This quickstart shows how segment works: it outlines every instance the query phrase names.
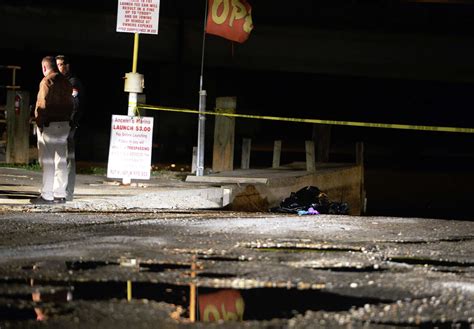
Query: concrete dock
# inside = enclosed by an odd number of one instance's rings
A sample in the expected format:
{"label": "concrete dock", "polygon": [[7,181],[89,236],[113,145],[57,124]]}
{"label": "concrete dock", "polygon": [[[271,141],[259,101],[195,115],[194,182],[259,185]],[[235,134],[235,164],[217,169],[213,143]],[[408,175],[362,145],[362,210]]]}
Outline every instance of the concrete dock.
{"label": "concrete dock", "polygon": [[277,168],[238,170],[221,172],[204,176],[187,176],[186,181],[204,184],[217,184],[231,190],[229,209],[237,211],[265,211],[272,207],[278,206],[280,202],[294,192],[306,186],[315,186],[326,193],[331,201],[345,202],[349,204],[351,215],[359,215],[363,212],[363,175],[363,166],[350,164],[326,163],[317,164],[315,172],[305,171],[305,163],[294,163],[289,165]]}
{"label": "concrete dock", "polygon": [[[361,211],[362,170],[360,166],[329,164],[321,165],[314,174],[295,165],[273,169],[238,170],[231,172],[222,172],[198,177],[177,172],[163,172],[145,181],[134,181],[129,185],[123,185],[120,180],[109,179],[102,175],[77,175],[77,181],[74,201],[55,206],[63,209],[93,211],[103,211],[125,209],[219,209],[223,208],[235,211],[268,211],[269,207],[278,206],[281,201],[300,188],[311,185],[316,186],[329,195],[330,200],[348,202],[352,215],[358,215]],[[29,204],[29,199],[37,195],[41,185],[42,172],[15,168],[1,167],[0,172],[0,205],[7,207],[34,207]]]}

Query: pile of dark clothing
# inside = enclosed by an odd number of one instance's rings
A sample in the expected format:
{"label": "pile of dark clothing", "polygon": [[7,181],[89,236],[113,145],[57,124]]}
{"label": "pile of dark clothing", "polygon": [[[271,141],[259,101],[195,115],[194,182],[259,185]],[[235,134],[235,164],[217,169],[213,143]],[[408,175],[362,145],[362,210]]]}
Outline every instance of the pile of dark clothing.
{"label": "pile of dark clothing", "polygon": [[345,215],[349,213],[349,207],[347,203],[341,202],[330,202],[328,196],[315,186],[307,186],[295,192],[292,192],[290,196],[282,201],[279,206],[270,209],[271,212],[288,213],[293,213],[301,215],[312,214],[341,214]]}

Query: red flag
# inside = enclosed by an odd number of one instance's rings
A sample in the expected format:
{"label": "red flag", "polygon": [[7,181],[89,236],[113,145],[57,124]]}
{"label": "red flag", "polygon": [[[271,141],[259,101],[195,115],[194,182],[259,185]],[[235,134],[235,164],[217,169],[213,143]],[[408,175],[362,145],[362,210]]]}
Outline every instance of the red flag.
{"label": "red flag", "polygon": [[251,13],[252,9],[249,3],[245,0],[209,0],[209,5],[206,29],[206,33],[217,35],[230,40],[241,43],[245,42],[248,38],[253,28],[253,25]]}

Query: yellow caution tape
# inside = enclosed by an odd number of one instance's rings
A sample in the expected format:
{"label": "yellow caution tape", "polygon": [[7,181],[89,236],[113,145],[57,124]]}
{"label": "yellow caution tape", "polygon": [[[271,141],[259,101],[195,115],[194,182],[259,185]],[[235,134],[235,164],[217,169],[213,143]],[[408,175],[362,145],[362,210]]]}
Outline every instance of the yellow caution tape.
{"label": "yellow caution tape", "polygon": [[474,133],[474,128],[449,127],[433,126],[411,125],[398,124],[376,123],[363,122],[345,121],[327,120],[313,119],[293,118],[269,116],[262,116],[220,112],[199,112],[198,110],[164,107],[154,106],[143,104],[138,104],[136,108],[141,109],[154,110],[172,112],[188,113],[219,116],[233,117],[253,119],[294,122],[334,125],[364,127],[411,130],[444,132],[465,133]]}

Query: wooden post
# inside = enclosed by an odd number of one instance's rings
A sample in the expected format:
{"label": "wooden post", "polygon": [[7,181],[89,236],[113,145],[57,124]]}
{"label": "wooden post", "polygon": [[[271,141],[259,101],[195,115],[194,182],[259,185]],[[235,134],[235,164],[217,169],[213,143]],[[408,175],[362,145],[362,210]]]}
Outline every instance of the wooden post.
{"label": "wooden post", "polygon": [[330,141],[331,139],[331,125],[319,124],[314,124],[313,127],[312,139],[316,146],[316,162],[329,162]]}
{"label": "wooden post", "polygon": [[272,168],[279,168],[280,166],[281,154],[282,142],[281,140],[277,140],[275,141],[274,142],[273,157]]}
{"label": "wooden post", "polygon": [[[212,168],[213,172],[228,171],[233,171],[234,150],[235,128],[235,119],[230,117],[220,116],[216,116],[215,123],[213,157]],[[225,113],[235,113],[236,107],[236,97],[218,97],[216,100],[216,112]]]}
{"label": "wooden post", "polygon": [[[29,93],[25,91],[15,90],[9,90],[7,93],[7,104],[6,108],[7,122],[7,136],[6,161],[8,163],[29,164],[29,120],[30,116],[29,103]],[[15,101],[18,103],[15,105]]]}
{"label": "wooden post", "polygon": [[242,144],[242,148],[241,165],[241,169],[249,169],[250,165],[251,144],[251,139],[247,138],[244,138]]}
{"label": "wooden post", "polygon": [[364,143],[362,142],[357,142],[356,145],[356,164],[359,165],[364,165]]}
{"label": "wooden post", "polygon": [[360,192],[361,208],[361,214],[362,214],[366,213],[366,209],[367,199],[365,187],[365,179],[364,158],[364,143],[362,142],[357,142],[356,145],[356,164],[361,167],[361,188]]}
{"label": "wooden post", "polygon": [[315,155],[314,142],[312,141],[305,141],[306,159],[306,167],[308,172],[315,172],[316,170],[315,159]]}

